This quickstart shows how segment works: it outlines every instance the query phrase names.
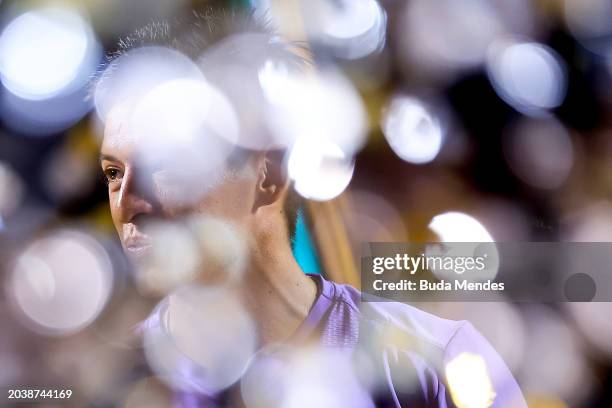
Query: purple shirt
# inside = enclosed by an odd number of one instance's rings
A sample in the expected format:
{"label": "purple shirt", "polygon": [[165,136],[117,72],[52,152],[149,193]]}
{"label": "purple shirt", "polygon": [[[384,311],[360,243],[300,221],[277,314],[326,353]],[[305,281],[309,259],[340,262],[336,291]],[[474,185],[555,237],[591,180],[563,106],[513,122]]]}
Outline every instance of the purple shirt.
{"label": "purple shirt", "polygon": [[[503,360],[484,337],[468,322],[443,319],[406,304],[394,302],[361,302],[361,293],[353,287],[330,282],[317,275],[312,275],[319,288],[319,295],[305,321],[296,334],[301,337],[318,336],[321,346],[350,348],[355,349],[382,330],[392,328],[395,336],[401,339],[394,344],[368,351],[379,364],[387,381],[381,395],[375,397],[376,406],[395,407],[454,407],[444,376],[444,367],[458,355],[465,352],[480,356],[484,360],[491,383],[496,395],[491,406],[497,408],[520,408],[527,406],[519,387]],[[417,378],[418,388],[400,391],[393,385],[403,380],[394,376],[410,376]]]}
{"label": "purple shirt", "polygon": [[[292,338],[291,343],[300,343],[313,340],[324,348],[341,349],[349,354],[364,350],[373,368],[384,381],[370,395],[369,402],[363,406],[390,407],[455,407],[444,374],[444,367],[457,356],[465,352],[482,357],[495,395],[491,406],[495,408],[522,408],[527,406],[519,387],[503,360],[481,334],[477,332],[469,322],[446,320],[405,304],[392,302],[361,302],[361,293],[353,287],[330,282],[318,275],[309,275],[318,285],[318,294],[309,314]],[[179,406],[217,407],[226,405],[223,396],[207,397],[182,394]],[[390,343],[375,341],[386,330],[392,330],[394,341]],[[408,377],[410,386],[402,386]],[[346,406],[355,406],[347,401]]]}

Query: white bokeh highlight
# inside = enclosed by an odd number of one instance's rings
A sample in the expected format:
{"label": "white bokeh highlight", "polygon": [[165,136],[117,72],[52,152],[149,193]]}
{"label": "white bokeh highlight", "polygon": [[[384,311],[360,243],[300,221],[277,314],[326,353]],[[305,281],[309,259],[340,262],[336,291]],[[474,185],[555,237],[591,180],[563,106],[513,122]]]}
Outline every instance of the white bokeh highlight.
{"label": "white bokeh highlight", "polygon": [[235,294],[222,288],[195,286],[184,286],[162,301],[148,320],[144,329],[144,349],[148,363],[158,377],[173,388],[192,392],[196,391],[208,394],[219,392],[237,381],[243,374],[256,349],[256,326]]}
{"label": "white bokeh highlight", "polygon": [[333,199],[342,193],[348,186],[352,178],[354,170],[354,162],[341,148],[329,141],[305,137],[298,140],[291,149],[288,160],[288,173],[290,178],[294,183],[295,190],[305,198],[321,201]]}
{"label": "white bokeh highlight", "polygon": [[377,0],[344,0],[333,2],[322,0],[302,1],[302,9],[304,13],[304,23],[307,32],[316,46],[321,47],[337,57],[348,59],[357,59],[365,57],[381,49],[385,45],[386,23],[386,14]]}
{"label": "white bokeh highlight", "polygon": [[426,76],[445,74],[458,70],[477,66],[484,61],[489,44],[505,31],[504,23],[496,9],[490,2],[478,0],[470,0],[459,2],[448,0],[434,2],[426,0],[414,0],[406,4],[401,16],[402,22],[398,29],[400,38],[398,51],[401,61],[408,67],[413,67]]}
{"label": "white bokeh highlight", "polygon": [[443,132],[439,121],[418,99],[406,96],[397,96],[392,99],[385,112],[382,125],[384,136],[395,153],[405,161],[415,164],[423,164],[434,160],[441,148],[443,141]]}
{"label": "white bokeh highlight", "polygon": [[437,215],[433,218],[428,227],[439,236],[442,242],[494,242],[493,238],[481,222],[472,216],[461,212],[453,211]]}
{"label": "white bokeh highlight", "polygon": [[[437,244],[427,245],[426,254],[430,256],[483,257],[485,267],[481,270],[473,270],[465,277],[473,281],[479,281],[494,280],[499,271],[500,261],[499,251],[493,237],[482,223],[473,216],[457,211],[451,211],[434,216],[427,227],[438,236],[441,245]],[[453,270],[435,268],[431,271],[440,279],[456,279],[459,275]]]}
{"label": "white bokeh highlight", "polygon": [[3,85],[11,92],[21,98],[34,100],[47,99],[76,86],[84,84],[96,65],[99,48],[89,24],[74,10],[56,7],[48,7],[28,11],[18,16],[7,24],[0,36],[0,73]]}
{"label": "white bokeh highlight", "polygon": [[94,91],[94,103],[99,119],[105,122],[109,113],[113,108],[123,103],[134,103],[158,86],[166,82],[174,80],[204,80],[204,74],[190,58],[176,50],[158,46],[148,46],[135,49],[124,54],[114,60],[110,65],[106,67],[99,80]]}
{"label": "white bokeh highlight", "polygon": [[324,71],[317,74],[289,73],[281,67],[267,64],[263,66],[259,76],[264,94],[269,105],[268,114],[268,124],[278,143],[285,146],[290,146],[298,140],[308,138],[326,143],[333,143],[349,156],[356,153],[365,145],[367,128],[367,118],[361,97],[348,78],[335,71]]}
{"label": "white bokeh highlight", "polygon": [[532,116],[538,116],[553,108],[559,107],[565,98],[567,87],[567,71],[564,63],[555,51],[545,45],[533,42],[523,42],[515,40],[502,40],[493,45],[488,55],[487,66],[487,72],[494,89],[503,100],[520,112]]}
{"label": "white bokeh highlight", "polygon": [[91,237],[83,233],[71,230],[60,230],[51,235],[38,239],[31,244],[16,258],[7,287],[9,296],[24,323],[33,330],[48,335],[65,335],[74,333],[88,326],[101,312],[110,296],[113,283],[113,274],[112,265],[104,248]]}

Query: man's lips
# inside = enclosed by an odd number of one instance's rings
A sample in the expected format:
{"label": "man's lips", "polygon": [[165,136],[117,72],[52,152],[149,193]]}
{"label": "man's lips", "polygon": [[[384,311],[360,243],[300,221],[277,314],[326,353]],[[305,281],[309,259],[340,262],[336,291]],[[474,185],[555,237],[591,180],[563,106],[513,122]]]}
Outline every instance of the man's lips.
{"label": "man's lips", "polygon": [[127,223],[122,225],[122,242],[125,252],[130,256],[139,256],[149,251],[152,246],[152,241],[151,237],[143,232],[138,226],[133,223]]}
{"label": "man's lips", "polygon": [[128,239],[125,243],[125,248],[127,252],[133,255],[139,255],[149,251],[152,246],[150,240],[144,239]]}

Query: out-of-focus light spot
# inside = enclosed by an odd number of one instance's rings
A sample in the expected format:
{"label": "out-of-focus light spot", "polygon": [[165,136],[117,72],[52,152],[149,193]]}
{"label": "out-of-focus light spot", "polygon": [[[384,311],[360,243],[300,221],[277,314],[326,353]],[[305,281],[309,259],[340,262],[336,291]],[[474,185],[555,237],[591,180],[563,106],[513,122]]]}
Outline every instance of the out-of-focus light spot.
{"label": "out-of-focus light spot", "polygon": [[355,154],[365,143],[367,124],[366,115],[361,98],[348,79],[336,72],[326,71],[317,75],[299,74],[288,75],[283,69],[272,70],[264,65],[265,72],[260,75],[261,86],[270,105],[268,112],[268,122],[278,143],[290,146],[299,138],[307,138],[319,140],[324,144],[333,143],[349,156]]}
{"label": "out-of-focus light spot", "polygon": [[226,165],[226,160],[233,150],[239,133],[237,117],[228,100],[218,91],[202,80],[179,79],[162,83],[144,96],[136,105],[130,119],[128,134],[136,139],[137,153],[142,165],[153,176],[152,181],[154,190],[163,192],[163,204],[175,207],[197,202],[221,181]]}
{"label": "out-of-focus light spot", "polygon": [[198,250],[202,261],[199,275],[200,281],[204,281],[209,285],[214,283],[221,284],[231,283],[239,281],[246,267],[248,258],[246,241],[243,235],[230,222],[217,218],[199,215],[189,220],[189,225],[198,243]]}
{"label": "out-of-focus light spot", "polygon": [[20,205],[24,192],[24,185],[20,177],[19,177],[8,163],[0,162],[0,216],[8,216]]}
{"label": "out-of-focus light spot", "polygon": [[606,0],[565,0],[564,15],[567,26],[580,43],[588,49],[602,56],[608,56],[612,50],[612,42],[609,37],[612,35],[612,27],[610,23],[612,20],[612,3]]}
{"label": "out-of-focus light spot", "polygon": [[144,226],[141,234],[146,237],[141,250],[132,250],[128,243],[127,254],[136,266],[135,272],[136,282],[140,291],[159,295],[165,295],[175,288],[193,281],[197,275],[201,261],[197,242],[187,227],[177,222],[156,222]]}
{"label": "out-of-focus light spot", "polygon": [[202,72],[191,59],[178,51],[172,49],[156,46],[150,46],[135,49],[117,58],[106,68],[96,86],[94,97],[95,106],[99,117],[102,121],[106,121],[107,115],[113,108],[128,101],[136,102],[159,85],[176,79],[199,80],[205,79]]}
{"label": "out-of-focus light spot", "polygon": [[483,62],[489,45],[497,36],[504,32],[503,24],[490,2],[478,0],[471,0],[459,2],[448,0],[433,2],[426,0],[418,0],[407,3],[404,13],[400,31],[399,47],[400,57],[407,67],[417,67],[422,72],[427,75],[446,72],[459,68],[472,67]]}
{"label": "out-of-focus light spot", "polygon": [[265,408],[273,406],[281,406],[282,402],[286,395],[286,383],[289,372],[289,364],[291,356],[295,351],[287,346],[275,345],[271,345],[257,351],[249,363],[248,368],[244,375],[240,381],[240,387],[242,398],[248,408]]}
{"label": "out-of-focus light spot", "polygon": [[10,92],[3,92],[0,96],[0,114],[8,127],[22,134],[33,136],[45,136],[62,131],[83,117],[91,107],[91,103],[86,100],[88,82],[95,71],[102,55],[102,49],[97,41],[89,24],[79,13],[69,8],[47,7],[27,11],[10,21],[0,36],[0,75],[3,85]]}
{"label": "out-of-focus light spot", "polygon": [[3,85],[11,92],[24,99],[46,99],[70,88],[79,87],[87,80],[96,64],[99,50],[92,31],[87,22],[77,13],[69,9],[55,8],[42,8],[26,12],[12,20],[4,29],[0,38],[0,72]]}
{"label": "out-of-focus light spot", "polygon": [[251,363],[248,370],[241,382],[241,392],[247,406],[255,408],[270,406],[280,406],[289,408],[328,407],[348,406],[358,408],[373,407],[374,405],[366,391],[358,381],[354,366],[347,354],[336,350],[310,349],[298,349],[287,352],[283,350],[274,354],[258,353]]}
{"label": "out-of-focus light spot", "polygon": [[595,203],[577,212],[568,214],[563,222],[565,226],[563,233],[563,241],[574,242],[612,242],[612,205],[606,201]]}
{"label": "out-of-focus light spot", "polygon": [[432,311],[436,315],[447,319],[458,320],[468,320],[487,339],[502,358],[512,372],[517,372],[522,362],[524,350],[527,346],[526,339],[525,325],[519,309],[505,297],[500,296],[490,302],[438,302]]}
{"label": "out-of-focus light spot", "polygon": [[357,408],[373,407],[374,405],[365,391],[358,382],[352,363],[347,355],[337,350],[314,350],[296,356],[292,364],[288,378],[287,390],[283,403],[286,408],[327,407],[335,407],[345,405]]}
{"label": "out-of-focus light spot", "polygon": [[224,289],[193,286],[186,286],[173,293],[161,303],[146,323],[144,342],[145,354],[152,369],[163,381],[175,388],[187,391],[194,391],[210,394],[225,389],[239,379],[246,369],[248,362],[254,353],[256,344],[256,334],[255,325],[238,299],[230,292]]}
{"label": "out-of-focus light spot", "polygon": [[72,333],[86,327],[96,318],[103,308],[110,294],[113,280],[112,266],[104,249],[92,238],[82,233],[69,230],[54,232],[54,235],[39,239],[27,247],[16,260],[7,289],[16,307],[26,319],[26,323],[35,330],[47,335],[63,335]]}
{"label": "out-of-focus light spot", "polygon": [[476,218],[461,212],[447,212],[434,217],[428,227],[438,235],[442,242],[494,242],[493,238],[486,229]]}
{"label": "out-of-focus light spot", "polygon": [[304,23],[315,47],[322,47],[340,58],[353,59],[361,58],[379,50],[384,46],[386,29],[386,15],[379,3],[375,0],[364,0],[348,1],[344,0],[333,2],[322,0],[302,1],[304,16]]}
{"label": "out-of-focus light spot", "polygon": [[333,199],[342,193],[351,181],[354,169],[353,159],[345,154],[339,147],[331,142],[314,138],[305,137],[297,140],[290,152],[288,162],[288,175],[294,182],[294,189],[305,198],[322,201]]}
{"label": "out-of-focus light spot", "polygon": [[581,406],[592,390],[593,375],[584,359],[583,350],[575,333],[557,312],[545,306],[533,304],[523,310],[523,315],[526,322],[526,346],[521,370],[521,387],[525,394],[542,395],[551,395],[559,398],[567,402],[569,406]]}
{"label": "out-of-focus light spot", "polygon": [[[466,256],[483,257],[485,267],[481,270],[472,270],[468,278],[473,281],[480,281],[493,280],[498,273],[500,263],[499,252],[493,238],[481,222],[469,215],[459,212],[447,212],[434,217],[428,226],[439,238],[443,245],[429,245],[425,252],[431,256]],[[435,268],[431,271],[440,279],[456,279],[459,272],[453,269]]]}
{"label": "out-of-focus light spot", "polygon": [[479,355],[465,352],[460,354],[447,363],[445,369],[445,373],[452,398],[458,408],[487,408],[491,406],[495,400],[496,394],[489,376],[485,360]]}
{"label": "out-of-focus light spot", "polygon": [[289,51],[294,48],[278,37],[269,34],[249,32],[230,36],[216,43],[197,58],[197,63],[202,69],[207,80],[226,95],[236,110],[240,123],[241,133],[237,143],[242,147],[253,150],[266,150],[289,146],[287,140],[292,136],[273,132],[268,129],[267,116],[268,105],[265,92],[262,86],[266,78],[272,79],[277,73],[280,79],[276,82],[282,84],[291,72],[303,72],[301,63],[297,61],[294,54]]}
{"label": "out-of-focus light spot", "polygon": [[565,0],[565,17],[571,28],[578,30],[581,34],[587,34],[590,36],[596,36],[607,32],[611,29],[610,24],[612,16],[612,4],[604,0]]}
{"label": "out-of-focus light spot", "polygon": [[272,102],[277,101],[281,101],[286,96],[284,88],[292,79],[288,68],[286,64],[270,59],[268,59],[258,71],[258,80],[265,97]]}
{"label": "out-of-focus light spot", "polygon": [[[151,139],[155,143],[169,143],[168,138],[181,142],[192,143],[194,139],[210,137],[225,138],[231,145],[237,139],[238,125],[236,116],[229,101],[218,91],[205,81],[201,80],[178,79],[162,83],[146,94],[135,108],[133,123],[134,131],[141,138]],[[223,158],[217,159],[216,155],[211,155],[210,160],[222,162]],[[167,136],[171,132],[172,137]]]}
{"label": "out-of-focus light spot", "polygon": [[516,176],[526,183],[534,187],[544,189],[554,189],[560,187],[567,179],[573,166],[574,160],[574,153],[573,144],[568,132],[562,124],[553,119],[527,119],[517,123],[507,136],[504,142],[504,153],[509,166]]}
{"label": "out-of-focus light spot", "polygon": [[489,78],[498,95],[517,110],[528,115],[541,115],[543,111],[557,107],[562,103],[565,97],[567,86],[567,77],[565,65],[557,54],[550,48],[542,44],[510,41],[506,40],[495,43],[492,47],[487,63],[487,70]]}
{"label": "out-of-focus light spot", "polygon": [[531,0],[517,0],[510,4],[502,0],[486,1],[494,7],[497,14],[505,27],[507,32],[526,37],[532,37],[538,34],[542,28],[538,27],[541,25],[537,11],[537,7]]}
{"label": "out-of-focus light spot", "polygon": [[383,130],[385,137],[396,154],[405,161],[417,164],[422,164],[432,161],[439,152],[443,141],[442,130],[438,120],[416,99],[410,97],[400,96],[393,99],[388,107],[383,120]]}
{"label": "out-of-focus light spot", "polygon": [[233,283],[241,277],[245,267],[247,256],[245,239],[234,226],[224,220],[207,216],[198,215],[170,222],[155,222],[143,225],[139,233],[143,240],[142,249],[133,251],[128,243],[127,253],[136,266],[136,280],[139,290],[145,293],[164,295],[181,286],[197,281],[208,285]]}
{"label": "out-of-focus light spot", "polygon": [[609,318],[612,314],[612,303],[606,302],[569,302],[564,304],[574,318],[573,321],[590,344],[594,346],[596,350],[610,360],[612,360],[612,320]]}

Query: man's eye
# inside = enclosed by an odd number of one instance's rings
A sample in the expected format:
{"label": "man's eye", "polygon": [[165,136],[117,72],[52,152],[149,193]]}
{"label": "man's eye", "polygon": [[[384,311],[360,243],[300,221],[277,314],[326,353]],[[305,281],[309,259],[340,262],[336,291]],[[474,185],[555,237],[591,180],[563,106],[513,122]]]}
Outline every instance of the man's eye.
{"label": "man's eye", "polygon": [[108,184],[116,181],[120,179],[121,177],[121,172],[117,169],[113,168],[109,168],[104,171],[105,178]]}

